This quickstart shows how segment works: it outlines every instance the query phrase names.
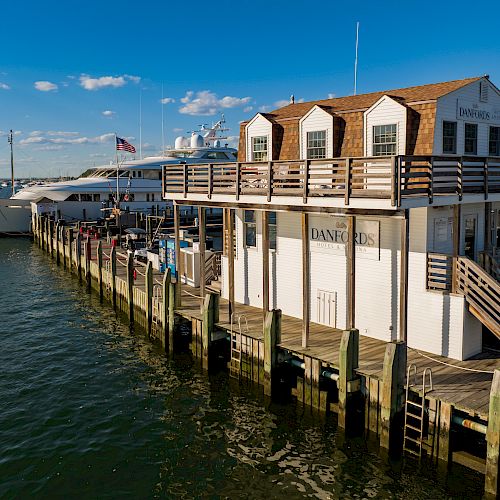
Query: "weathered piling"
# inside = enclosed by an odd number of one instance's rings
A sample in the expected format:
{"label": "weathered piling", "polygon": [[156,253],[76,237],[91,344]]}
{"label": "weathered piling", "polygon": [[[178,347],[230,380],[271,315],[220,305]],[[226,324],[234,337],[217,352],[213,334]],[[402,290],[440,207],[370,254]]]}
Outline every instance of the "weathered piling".
{"label": "weathered piling", "polygon": [[207,293],[203,301],[202,349],[202,360],[203,368],[209,370],[209,365],[211,348],[215,324],[217,320],[219,305],[219,298],[217,294],[213,293]]}
{"label": "weathered piling", "polygon": [[275,309],[267,312],[264,325],[264,393],[269,396],[273,396],[273,388],[276,382],[275,371],[277,363],[277,346],[281,339],[281,310]]}
{"label": "weathered piling", "polygon": [[135,323],[134,322],[134,296],[133,292],[134,286],[134,265],[133,254],[129,253],[127,257],[127,288],[128,310],[128,316],[131,324]]}
{"label": "weathered piling", "polygon": [[97,248],[97,252],[98,274],[98,285],[100,301],[102,302],[104,294],[103,285],[103,274],[102,270],[103,262],[102,241],[100,239],[98,242]]}
{"label": "weathered piling", "polygon": [[393,444],[402,434],[402,421],[401,416],[404,403],[404,390],[406,371],[406,343],[402,342],[392,342],[387,345],[385,352],[383,368],[383,382],[380,406],[380,447],[393,451]]}
{"label": "weathered piling", "polygon": [[345,429],[350,419],[350,415],[353,410],[352,399],[352,395],[354,387],[354,381],[357,377],[355,371],[359,365],[359,331],[356,329],[351,329],[343,332],[340,346],[339,359],[339,377],[337,382],[338,392],[338,422],[340,427]]}
{"label": "weathered piling", "polygon": [[111,282],[111,298],[113,307],[116,311],[117,304],[116,281],[116,247],[112,246],[110,253],[110,260]]}
{"label": "weathered piling", "polygon": [[176,295],[177,289],[174,283],[169,282],[168,307],[168,323],[169,353],[173,352],[174,346],[174,337],[176,321],[175,315],[176,301]]}
{"label": "weathered piling", "polygon": [[91,255],[91,241],[89,237],[87,237],[87,238],[84,245],[85,251],[85,278],[87,289],[90,290],[91,288],[91,273],[90,269]]}
{"label": "weathered piling", "polygon": [[152,332],[153,298],[153,271],[152,262],[148,261],[146,268],[145,279],[146,305],[146,318],[147,330],[149,336]]}
{"label": "weathered piling", "polygon": [[60,229],[61,227],[58,221],[55,224],[55,252],[56,262],[59,266],[60,262]]}
{"label": "weathered piling", "polygon": [[71,272],[73,265],[73,232],[72,228],[68,228],[68,235],[67,239],[68,243],[68,268]]}
{"label": "weathered piling", "polygon": [[165,351],[171,353],[173,350],[173,338],[170,337],[170,331],[169,324],[170,320],[169,315],[170,290],[171,278],[171,271],[168,267],[165,273],[164,273],[162,285],[162,331],[161,342],[163,347]]}
{"label": "weathered piling", "polygon": [[81,282],[82,278],[82,236],[80,232],[77,233],[76,244],[76,251],[77,267],[77,271],[78,277]]}
{"label": "weathered piling", "polygon": [[489,407],[488,424],[486,436],[487,446],[485,480],[485,494],[493,498],[497,498],[500,493],[499,488],[499,473],[500,433],[500,369],[495,369],[490,394]]}

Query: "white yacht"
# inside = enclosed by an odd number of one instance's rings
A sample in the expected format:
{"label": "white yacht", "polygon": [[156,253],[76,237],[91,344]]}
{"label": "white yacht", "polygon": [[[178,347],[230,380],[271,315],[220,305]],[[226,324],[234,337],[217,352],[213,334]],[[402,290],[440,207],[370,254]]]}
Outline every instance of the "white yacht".
{"label": "white yacht", "polygon": [[28,232],[32,213],[50,213],[67,221],[80,220],[94,220],[105,215],[106,210],[116,206],[117,191],[121,210],[140,211],[148,212],[153,210],[160,211],[172,203],[162,199],[162,165],[185,163],[185,164],[235,162],[237,150],[220,143],[227,138],[219,135],[227,129],[223,128],[224,118],[211,127],[202,126],[201,130],[192,133],[190,137],[178,137],[175,141],[175,147],[165,151],[163,155],[128,161],[97,167],[83,173],[78,179],[67,181],[28,186],[18,192],[8,200],[0,200],[0,234]]}

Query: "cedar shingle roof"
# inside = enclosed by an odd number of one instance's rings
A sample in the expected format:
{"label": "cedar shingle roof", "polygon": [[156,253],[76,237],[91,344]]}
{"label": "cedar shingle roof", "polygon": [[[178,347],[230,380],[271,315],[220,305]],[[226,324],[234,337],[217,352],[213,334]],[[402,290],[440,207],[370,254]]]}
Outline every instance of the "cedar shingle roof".
{"label": "cedar shingle roof", "polygon": [[465,79],[390,90],[376,92],[365,94],[313,101],[291,104],[273,111],[262,114],[271,120],[277,120],[291,118],[299,118],[306,114],[314,105],[319,105],[325,108],[330,113],[335,112],[355,110],[364,110],[372,106],[381,96],[388,95],[405,103],[420,101],[434,100],[449,93],[473,82],[480,80],[483,77],[474,77]]}

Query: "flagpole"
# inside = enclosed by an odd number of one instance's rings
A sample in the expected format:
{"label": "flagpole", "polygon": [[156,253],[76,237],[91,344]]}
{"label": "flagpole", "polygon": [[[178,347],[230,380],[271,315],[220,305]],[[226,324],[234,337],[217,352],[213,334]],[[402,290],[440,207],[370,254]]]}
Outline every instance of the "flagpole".
{"label": "flagpole", "polygon": [[115,131],[115,146],[116,166],[116,205],[118,209],[119,207],[119,200],[120,202],[119,193],[119,167],[118,158],[117,139],[117,135]]}

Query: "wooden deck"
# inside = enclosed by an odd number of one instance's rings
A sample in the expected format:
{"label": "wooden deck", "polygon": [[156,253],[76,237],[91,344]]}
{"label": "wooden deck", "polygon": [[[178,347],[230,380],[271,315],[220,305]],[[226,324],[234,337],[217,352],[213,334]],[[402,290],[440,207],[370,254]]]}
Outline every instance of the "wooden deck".
{"label": "wooden deck", "polygon": [[[432,368],[433,390],[429,395],[434,398],[453,404],[456,408],[487,420],[492,373],[495,368],[500,368],[500,353],[487,350],[469,360],[459,361],[419,351],[409,348],[407,352],[408,363],[416,364],[419,375],[416,386],[417,391],[421,388],[421,374],[424,368]],[[280,348],[300,358],[307,356],[321,361],[323,366],[338,369],[339,350],[343,331],[314,323],[310,323],[310,338],[308,348],[304,349],[301,344],[302,330],[302,323],[301,319],[283,315]],[[238,303],[236,304],[232,328],[228,312],[228,300],[221,298],[218,328],[228,332],[232,329],[263,342],[263,314],[262,309]],[[381,379],[386,342],[360,335],[360,345],[358,375]],[[201,319],[199,289],[182,284],[182,305],[175,313],[189,320],[193,318]],[[117,277],[126,278],[125,256],[122,252],[117,258]],[[144,290],[145,285],[144,268],[137,266],[138,271],[134,286]],[[162,273],[154,271],[154,284],[161,284],[163,277]]]}
{"label": "wooden deck", "polygon": [[[494,369],[500,367],[500,353],[486,350],[482,353],[466,361],[459,361],[419,351],[409,348],[407,352],[408,362],[416,364],[419,373],[416,386],[417,391],[421,389],[421,375],[424,368],[431,368],[434,388],[429,396],[453,404],[456,408],[478,416],[486,420],[488,416],[490,389]],[[281,348],[301,357],[305,355],[320,360],[323,364],[338,370],[339,351],[342,331],[311,322],[309,347],[305,350],[301,344],[301,333],[302,323],[300,319],[284,315],[282,319]],[[360,335],[359,367],[357,371],[358,375],[382,379],[383,364],[386,342]],[[241,332],[261,341],[263,340],[263,314],[261,309],[237,303],[233,323],[233,331],[240,331],[237,319],[241,315]],[[199,290],[183,284],[182,307],[177,312],[186,318],[193,317],[201,318],[200,307]],[[221,298],[218,327],[229,332],[231,328],[228,312],[228,301]]]}

